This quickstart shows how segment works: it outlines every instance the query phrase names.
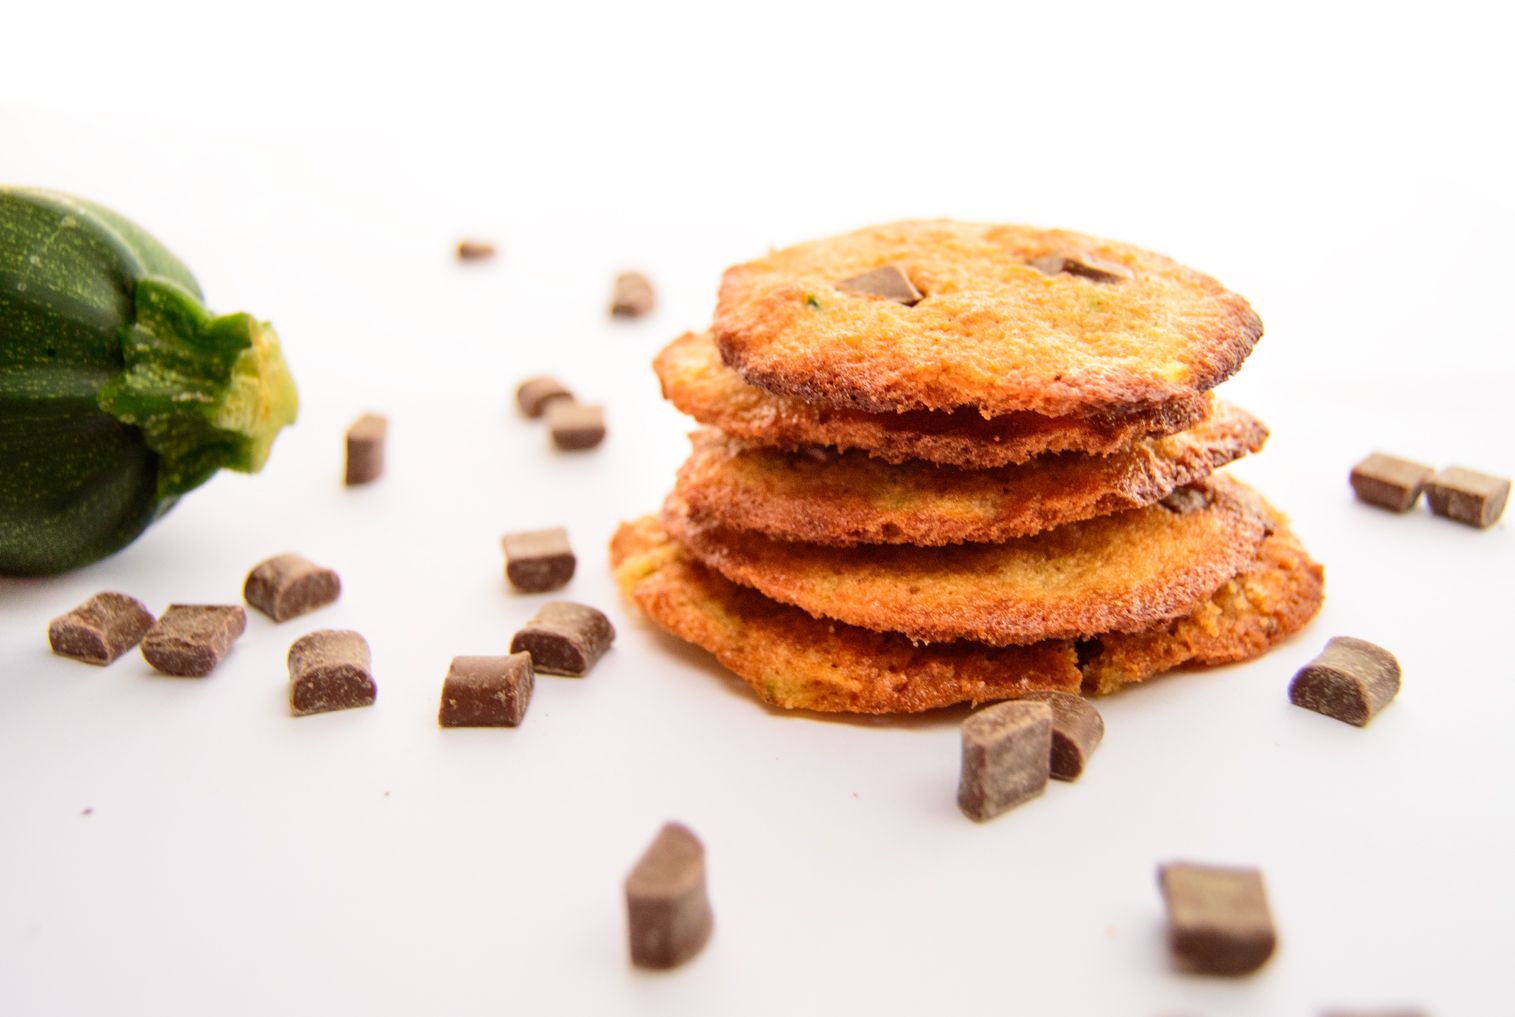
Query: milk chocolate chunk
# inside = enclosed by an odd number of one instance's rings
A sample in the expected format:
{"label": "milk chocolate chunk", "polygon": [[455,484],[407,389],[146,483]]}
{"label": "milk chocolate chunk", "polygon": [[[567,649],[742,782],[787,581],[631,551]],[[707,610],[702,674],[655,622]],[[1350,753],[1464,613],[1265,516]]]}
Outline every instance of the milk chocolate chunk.
{"label": "milk chocolate chunk", "polygon": [[290,678],[289,696],[292,713],[297,716],[372,705],[376,698],[376,687],[371,674],[370,647],[358,632],[347,630],[321,630],[306,635],[295,641],[290,648],[287,661]]}
{"label": "milk chocolate chunk", "polygon": [[1178,966],[1195,973],[1222,975],[1245,975],[1257,970],[1271,957],[1276,945],[1276,935],[1267,902],[1262,875],[1258,869],[1222,867],[1190,863],[1170,863],[1159,867],[1159,880],[1168,910],[1168,935],[1170,950]]}
{"label": "milk chocolate chunk", "polygon": [[908,306],[913,306],[923,298],[904,270],[899,265],[888,265],[842,280],[836,284],[836,288],[847,293],[876,296]]}
{"label": "milk chocolate chunk", "polygon": [[1321,653],[1297,672],[1289,687],[1290,700],[1295,704],[1325,715],[1360,727],[1365,725],[1396,696],[1401,684],[1401,671],[1398,661],[1391,653],[1372,643],[1351,637],[1336,637],[1331,639]]}
{"label": "milk chocolate chunk", "polygon": [[142,653],[149,663],[160,672],[178,677],[199,677],[211,673],[246,628],[246,613],[242,607],[234,605],[172,605],[142,639]]}
{"label": "milk chocolate chunk", "polygon": [[494,256],[496,252],[496,248],[494,244],[485,241],[475,240],[462,240],[457,246],[456,253],[459,260],[470,261],[486,260]]}
{"label": "milk chocolate chunk", "polygon": [[505,573],[508,580],[518,591],[531,593],[552,591],[566,585],[575,573],[576,559],[569,545],[566,530],[561,527],[512,533],[502,536],[502,545],[506,559]]}
{"label": "milk chocolate chunk", "polygon": [[388,421],[385,417],[366,413],[350,427],[346,435],[347,447],[345,482],[349,487],[369,483],[379,478],[384,471],[385,447]]}
{"label": "milk chocolate chunk", "polygon": [[665,825],[625,880],[631,962],[642,968],[671,969],[692,959],[708,941],[713,928],[713,918],[707,894],[703,845],[687,827],[671,822]]}
{"label": "milk chocolate chunk", "polygon": [[546,406],[546,419],[553,443],[561,450],[579,450],[593,448],[600,444],[606,435],[603,407],[585,405],[569,400],[554,400]]}
{"label": "milk chocolate chunk", "polygon": [[988,707],[972,715],[962,724],[962,758],[958,800],[961,810],[971,819],[981,822],[995,817],[1044,791],[1049,777],[1052,748],[1052,709],[1046,702],[1010,701]]}
{"label": "milk chocolate chunk", "polygon": [[1079,253],[1050,254],[1035,259],[1029,263],[1034,268],[1047,275],[1066,273],[1102,283],[1114,283],[1134,278],[1134,273],[1124,265],[1095,258],[1091,254]]}
{"label": "milk chocolate chunk", "polygon": [[577,677],[586,675],[611,644],[615,636],[614,629],[605,615],[592,607],[564,601],[546,603],[523,629],[515,634],[510,647],[512,654],[528,653],[537,672]]}
{"label": "milk chocolate chunk", "polygon": [[516,392],[518,404],[526,417],[535,418],[541,417],[550,402],[561,399],[574,400],[573,393],[554,378],[547,376],[541,376],[528,379],[520,384]]}
{"label": "milk chocolate chunk", "polygon": [[140,601],[121,593],[101,592],[66,614],[52,620],[47,631],[53,653],[96,665],[107,665],[138,644],[156,620]]}
{"label": "milk chocolate chunk", "polygon": [[530,654],[513,651],[509,656],[462,656],[453,658],[444,682],[438,719],[442,727],[515,727],[522,722],[532,695],[534,684],[534,670]]}
{"label": "milk chocolate chunk", "polygon": [[1429,466],[1381,453],[1375,452],[1352,468],[1349,479],[1355,494],[1362,501],[1397,512],[1404,512],[1411,508],[1418,499],[1425,483],[1435,471]]}
{"label": "milk chocolate chunk", "polygon": [[340,578],[335,571],[315,564],[297,554],[282,554],[261,563],[249,573],[244,586],[244,596],[248,603],[276,622],[283,622],[336,601],[341,593]]}
{"label": "milk chocolate chunk", "polygon": [[1455,466],[1436,473],[1425,485],[1427,500],[1433,513],[1480,528],[1486,528],[1498,521],[1506,505],[1511,487],[1511,480]]}
{"label": "milk chocolate chunk", "polygon": [[1052,709],[1052,740],[1050,756],[1050,777],[1070,781],[1078,779],[1092,754],[1102,740],[1104,729],[1102,716],[1090,702],[1079,695],[1050,690],[1030,693],[1020,701],[1045,702]]}
{"label": "milk chocolate chunk", "polygon": [[610,310],[612,315],[618,317],[640,317],[650,312],[655,307],[655,292],[649,279],[641,273],[632,271],[619,274],[615,280]]}

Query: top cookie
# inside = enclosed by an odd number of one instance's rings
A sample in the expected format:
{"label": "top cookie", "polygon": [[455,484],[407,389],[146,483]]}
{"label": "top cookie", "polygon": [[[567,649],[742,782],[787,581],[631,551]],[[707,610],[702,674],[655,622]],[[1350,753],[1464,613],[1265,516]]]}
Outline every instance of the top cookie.
{"label": "top cookie", "polygon": [[814,402],[875,412],[974,408],[989,416],[1026,410],[1053,416],[1089,413],[1129,403],[1155,403],[1204,392],[1236,371],[1262,333],[1262,323],[1246,301],[1207,276],[1137,247],[1066,231],[939,221],[903,222],[798,245],[726,271],[712,328],[725,360],[753,384]]}

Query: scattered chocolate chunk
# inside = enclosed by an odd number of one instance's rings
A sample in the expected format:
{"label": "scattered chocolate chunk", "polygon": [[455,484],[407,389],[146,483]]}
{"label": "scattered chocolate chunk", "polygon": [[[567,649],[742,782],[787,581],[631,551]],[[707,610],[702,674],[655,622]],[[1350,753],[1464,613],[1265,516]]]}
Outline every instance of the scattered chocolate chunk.
{"label": "scattered chocolate chunk", "polygon": [[366,484],[379,478],[384,471],[385,447],[388,420],[384,416],[365,414],[350,427],[347,433],[346,485],[351,486]]}
{"label": "scattered chocolate chunk", "polygon": [[671,822],[665,825],[625,880],[631,962],[639,967],[658,969],[674,968],[693,958],[707,942],[713,929],[713,918],[707,894],[703,845],[687,827]]}
{"label": "scattered chocolate chunk", "polygon": [[924,298],[904,270],[899,265],[888,265],[842,280],[836,284],[836,288],[847,293],[876,296],[908,306],[913,306]]}
{"label": "scattered chocolate chunk", "polygon": [[321,630],[303,636],[291,645],[288,656],[290,680],[289,696],[292,713],[297,716],[372,705],[376,698],[376,687],[371,674],[370,647],[358,632],[347,630]]}
{"label": "scattered chocolate chunk", "polygon": [[459,259],[465,261],[477,261],[492,258],[496,253],[496,248],[494,244],[488,242],[476,240],[462,240],[457,246],[456,252]]}
{"label": "scattered chocolate chunk", "polygon": [[624,272],[616,277],[610,309],[611,315],[619,317],[640,317],[652,311],[655,305],[655,293],[649,278],[638,272]]}
{"label": "scattered chocolate chunk", "polygon": [[545,603],[528,625],[515,634],[510,647],[512,654],[528,653],[536,670],[542,673],[580,677],[586,675],[615,639],[614,629],[605,615],[592,607],[564,601]]}
{"label": "scattered chocolate chunk", "polygon": [[554,443],[559,449],[570,450],[588,449],[598,446],[607,434],[602,406],[586,406],[570,400],[554,400],[547,405],[546,412],[547,423]]}
{"label": "scattered chocolate chunk", "polygon": [[282,622],[337,601],[341,591],[341,580],[335,571],[319,566],[296,554],[282,554],[261,563],[249,573],[244,586],[244,596],[247,602],[277,622]]}
{"label": "scattered chocolate chunk", "polygon": [[566,530],[561,527],[533,531],[526,531],[507,534],[502,537],[502,545],[506,559],[505,574],[510,583],[519,591],[529,593],[546,592],[560,588],[568,583],[575,573],[576,559],[569,545]]}
{"label": "scattered chocolate chunk", "polygon": [[1357,498],[1367,503],[1398,512],[1404,512],[1411,508],[1419,498],[1424,485],[1434,472],[1432,468],[1415,462],[1375,452],[1352,468],[1349,479]]}
{"label": "scattered chocolate chunk", "polygon": [[1398,661],[1391,653],[1372,643],[1351,637],[1336,637],[1331,639],[1321,653],[1297,672],[1289,686],[1289,698],[1294,704],[1359,727],[1364,726],[1395,697],[1401,685],[1401,671]]}
{"label": "scattered chocolate chunk", "polygon": [[1070,274],[1101,283],[1113,283],[1133,279],[1135,274],[1124,265],[1096,258],[1086,253],[1050,254],[1034,259],[1028,264],[1045,275]]}
{"label": "scattered chocolate chunk", "polygon": [[1276,945],[1276,936],[1268,906],[1261,871],[1250,868],[1231,868],[1189,863],[1170,863],[1159,867],[1159,880],[1168,910],[1170,951],[1180,966],[1194,973],[1225,975],[1246,975],[1258,969],[1271,957]]}
{"label": "scattered chocolate chunk", "polygon": [[517,390],[517,401],[522,411],[527,417],[536,418],[541,417],[550,402],[557,400],[566,399],[573,402],[574,397],[572,392],[552,377],[541,376],[531,378],[521,383]]}
{"label": "scattered chocolate chunk", "polygon": [[1089,758],[1101,742],[1104,731],[1102,716],[1092,704],[1081,696],[1059,691],[1038,691],[1023,697],[1022,701],[1046,702],[1052,709],[1052,741],[1050,759],[1050,776],[1056,779],[1074,781],[1080,776]]}
{"label": "scattered chocolate chunk", "polygon": [[121,593],[103,592],[92,597],[80,606],[50,622],[47,634],[53,653],[96,665],[107,665],[138,644],[154,624],[155,619],[140,601]]}
{"label": "scattered chocolate chunk", "polygon": [[442,727],[517,727],[524,718],[534,688],[534,671],[531,655],[513,651],[509,656],[462,656],[453,658],[444,682],[438,719]]}
{"label": "scattered chocolate chunk", "polygon": [[1498,521],[1506,505],[1511,487],[1511,480],[1456,466],[1439,471],[1427,481],[1425,487],[1427,500],[1433,513],[1480,528],[1486,528]]}
{"label": "scattered chocolate chunk", "polygon": [[178,677],[198,677],[210,674],[246,627],[246,611],[238,605],[172,605],[142,639],[142,653],[149,663],[160,672]]}
{"label": "scattered chocolate chunk", "polygon": [[1044,702],[1008,701],[977,711],[962,724],[962,757],[958,804],[969,818],[981,822],[995,817],[1044,791],[1049,777],[1052,748],[1052,708]]}

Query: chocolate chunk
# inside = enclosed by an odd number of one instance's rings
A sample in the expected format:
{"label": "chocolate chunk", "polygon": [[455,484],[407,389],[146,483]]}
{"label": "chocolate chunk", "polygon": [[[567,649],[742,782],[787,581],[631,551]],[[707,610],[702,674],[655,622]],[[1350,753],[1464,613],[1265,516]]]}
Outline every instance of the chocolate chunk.
{"label": "chocolate chunk", "polygon": [[515,634],[510,647],[512,654],[529,653],[536,671],[553,675],[585,676],[614,640],[615,632],[606,615],[592,607],[563,601],[545,603],[528,625]]}
{"label": "chocolate chunk", "polygon": [[1398,661],[1391,653],[1372,643],[1350,637],[1336,637],[1331,639],[1321,653],[1297,672],[1289,686],[1289,698],[1294,704],[1360,727],[1364,725],[1396,696],[1401,684],[1401,671]]}
{"label": "chocolate chunk", "polygon": [[166,612],[146,634],[142,641],[142,653],[149,663],[160,672],[179,677],[201,677],[214,669],[246,627],[246,614],[242,607],[234,605],[170,605]]}
{"label": "chocolate chunk", "polygon": [[496,246],[488,242],[475,240],[464,240],[459,242],[456,250],[457,256],[460,260],[469,261],[485,260],[493,257],[496,252]]}
{"label": "chocolate chunk", "polygon": [[671,822],[665,825],[625,880],[631,962],[640,967],[666,970],[689,961],[702,949],[712,933],[713,918],[707,894],[703,845],[687,827]]}
{"label": "chocolate chunk", "polygon": [[1046,702],[1052,709],[1052,741],[1050,757],[1050,777],[1071,781],[1079,778],[1088,760],[1103,739],[1104,727],[1101,715],[1089,701],[1078,695],[1057,691],[1038,691],[1024,696],[1021,701]]}
{"label": "chocolate chunk", "polygon": [[1437,472],[1425,485],[1427,500],[1433,513],[1480,528],[1492,526],[1500,517],[1506,505],[1511,487],[1511,480],[1456,466]]}
{"label": "chocolate chunk", "polygon": [[1430,467],[1408,460],[1397,458],[1383,453],[1375,452],[1352,468],[1349,479],[1355,494],[1361,501],[1398,512],[1404,512],[1411,508],[1419,498],[1423,486],[1434,472]]}
{"label": "chocolate chunk", "polygon": [[546,417],[552,440],[558,448],[566,450],[577,450],[593,448],[601,443],[606,433],[603,409],[599,406],[586,406],[573,401],[560,399],[550,402],[546,409]]}
{"label": "chocolate chunk", "polygon": [[510,583],[519,591],[531,593],[552,591],[566,585],[574,575],[576,560],[568,542],[566,531],[562,528],[552,528],[507,534],[502,537],[502,545],[506,559],[505,574]]}
{"label": "chocolate chunk", "polygon": [[993,818],[1043,792],[1048,781],[1052,748],[1052,708],[1044,702],[1010,701],[991,706],[972,715],[962,724],[962,759],[958,801],[961,810],[970,818],[980,822]]}
{"label": "chocolate chunk", "polygon": [[622,317],[640,317],[650,312],[655,307],[655,293],[651,283],[646,276],[638,272],[624,272],[617,276],[615,281],[610,311],[613,316]]}
{"label": "chocolate chunk", "polygon": [[1168,910],[1170,951],[1179,965],[1192,972],[1221,975],[1243,975],[1257,970],[1271,957],[1276,945],[1276,935],[1270,915],[1261,872],[1250,868],[1230,868],[1188,863],[1170,863],[1159,867],[1159,880]]}
{"label": "chocolate chunk", "polygon": [[92,664],[107,665],[138,644],[154,624],[154,617],[139,600],[120,593],[101,592],[66,614],[50,621],[48,630],[49,642],[54,653]]}
{"label": "chocolate chunk", "polygon": [[1088,253],[1050,254],[1032,260],[1029,265],[1046,275],[1069,274],[1102,283],[1113,283],[1133,279],[1135,274],[1124,265],[1096,258]]}
{"label": "chocolate chunk", "polygon": [[574,400],[573,393],[552,377],[541,376],[531,378],[521,383],[517,390],[517,401],[522,411],[527,417],[536,418],[541,417],[549,403],[555,400],[566,399],[570,401]]}
{"label": "chocolate chunk", "polygon": [[842,280],[836,284],[836,288],[847,293],[876,296],[908,306],[913,306],[924,298],[904,270],[899,265],[888,265]]}
{"label": "chocolate chunk", "polygon": [[387,419],[381,415],[365,414],[350,427],[347,433],[346,485],[353,486],[369,483],[381,476],[384,469],[384,456],[387,431]]}
{"label": "chocolate chunk", "polygon": [[283,554],[262,562],[249,573],[244,586],[244,596],[248,603],[277,622],[282,622],[337,601],[341,591],[340,578],[335,571],[319,566],[296,554]]}
{"label": "chocolate chunk", "polygon": [[291,645],[288,656],[290,680],[289,696],[292,713],[297,716],[372,705],[376,698],[376,687],[371,674],[370,649],[365,639],[357,632],[348,630],[321,630],[303,636]]}
{"label": "chocolate chunk", "polygon": [[444,682],[438,719],[442,727],[514,727],[522,722],[534,688],[534,670],[530,654],[513,651],[509,656],[462,656],[453,658]]}

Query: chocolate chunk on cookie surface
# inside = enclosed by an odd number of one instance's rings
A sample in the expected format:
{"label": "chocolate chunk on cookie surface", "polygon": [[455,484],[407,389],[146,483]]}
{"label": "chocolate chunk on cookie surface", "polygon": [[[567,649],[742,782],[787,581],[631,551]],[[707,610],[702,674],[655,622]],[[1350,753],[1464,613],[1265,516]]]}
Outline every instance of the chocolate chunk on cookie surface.
{"label": "chocolate chunk on cookie surface", "polygon": [[713,916],[707,892],[704,845],[685,825],[670,822],[664,826],[623,883],[627,907],[630,956],[635,966],[666,970],[689,961],[705,946],[713,929]]}
{"label": "chocolate chunk on cookie surface", "polygon": [[518,591],[531,593],[551,591],[566,585],[573,577],[576,567],[576,558],[569,544],[566,529],[559,527],[532,531],[523,531],[507,534],[502,537],[502,547],[506,558],[505,571],[507,579]]}
{"label": "chocolate chunk on cookie surface", "polygon": [[907,306],[914,306],[924,297],[911,281],[907,273],[899,265],[887,265],[840,281],[836,284],[836,288],[846,293],[877,296]]}
{"label": "chocolate chunk on cookie surface", "polygon": [[1294,704],[1359,727],[1364,726],[1397,695],[1401,682],[1401,670],[1397,659],[1385,649],[1367,641],[1349,637],[1333,637],[1320,654],[1297,672],[1289,687],[1290,699]]}
{"label": "chocolate chunk on cookie surface", "polygon": [[369,644],[358,632],[347,630],[321,630],[303,636],[291,645],[287,660],[290,681],[289,698],[292,714],[299,716],[372,705],[376,699],[376,686],[371,673],[371,659]]}
{"label": "chocolate chunk on cookie surface", "polygon": [[335,602],[340,597],[341,579],[335,571],[315,564],[300,555],[290,553],[276,556],[257,565],[249,574],[244,585],[244,596],[248,603],[275,621],[282,622]]}
{"label": "chocolate chunk on cookie surface", "polygon": [[515,634],[510,647],[512,654],[528,653],[536,670],[542,673],[577,677],[586,675],[615,639],[615,632],[607,617],[597,609],[565,600],[546,603],[523,629]]}
{"label": "chocolate chunk on cookie surface", "polygon": [[1426,498],[1432,513],[1480,528],[1488,528],[1498,521],[1505,508],[1511,488],[1511,480],[1461,467],[1454,466],[1438,472],[1425,483]]}
{"label": "chocolate chunk on cookie surface", "polygon": [[966,816],[979,822],[993,818],[1042,793],[1047,785],[1053,742],[1052,708],[1045,702],[1015,700],[987,707],[975,713],[964,722],[961,729],[962,752],[957,804]]}
{"label": "chocolate chunk on cookie surface", "polygon": [[48,632],[50,646],[55,654],[102,666],[107,665],[138,644],[155,623],[154,617],[140,601],[127,595],[102,591],[68,613],[50,621]]}
{"label": "chocolate chunk on cookie surface", "polygon": [[1056,275],[1062,273],[1077,276],[1101,283],[1116,283],[1134,278],[1134,273],[1124,265],[1111,261],[1102,260],[1085,253],[1059,253],[1040,256],[1029,262],[1031,266],[1046,275]]}
{"label": "chocolate chunk on cookie surface", "polygon": [[1171,953],[1179,966],[1194,973],[1235,976],[1248,974],[1260,968],[1273,954],[1277,940],[1260,870],[1253,868],[1237,868],[1177,862],[1163,865],[1159,870],[1159,881],[1168,911],[1168,937]]}
{"label": "chocolate chunk on cookie surface", "polygon": [[242,607],[233,605],[171,605],[144,637],[141,644],[143,656],[158,672],[181,677],[203,677],[214,669],[246,628],[246,613]]}
{"label": "chocolate chunk on cookie surface", "polygon": [[1419,463],[1375,451],[1350,471],[1349,480],[1357,499],[1399,513],[1411,508],[1419,498],[1425,482],[1435,473],[1432,468]]}
{"label": "chocolate chunk on cookie surface", "polygon": [[507,656],[462,656],[453,658],[443,686],[438,721],[443,727],[477,727],[518,726],[524,718],[534,689],[534,671],[530,654],[513,652]]}

